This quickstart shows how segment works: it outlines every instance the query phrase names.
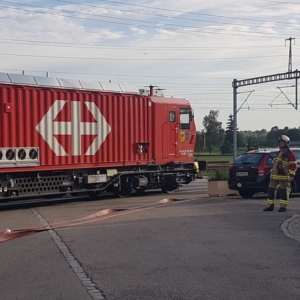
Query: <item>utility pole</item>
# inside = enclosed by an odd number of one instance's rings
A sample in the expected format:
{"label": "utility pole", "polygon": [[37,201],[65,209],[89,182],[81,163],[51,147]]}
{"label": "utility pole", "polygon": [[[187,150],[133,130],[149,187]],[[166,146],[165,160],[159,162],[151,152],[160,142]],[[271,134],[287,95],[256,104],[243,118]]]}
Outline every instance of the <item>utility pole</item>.
{"label": "utility pole", "polygon": [[[284,73],[274,74],[270,75],[244,79],[240,80],[234,79],[232,83],[233,91],[233,112],[234,122],[233,145],[233,152],[234,160],[237,156],[237,114],[239,110],[238,108],[237,110],[237,96],[238,92],[237,91],[239,87],[249,86],[250,85],[259,84],[278,81],[289,80],[295,79],[296,81],[296,98],[295,105],[292,106],[297,110],[298,108],[298,91],[297,87],[298,85],[298,81],[300,78],[300,71],[297,70],[289,72]],[[244,102],[248,99],[246,97],[246,99]]]}
{"label": "utility pole", "polygon": [[237,157],[237,114],[238,110],[237,105],[237,91],[238,87],[237,83],[237,79],[234,79],[233,82],[232,86],[233,88],[233,130],[233,155],[234,161]]}
{"label": "utility pole", "polygon": [[290,37],[290,38],[285,40],[285,44],[286,46],[286,41],[289,41],[290,42],[289,51],[289,61],[288,68],[288,72],[292,72],[292,40],[295,40],[295,38]]}

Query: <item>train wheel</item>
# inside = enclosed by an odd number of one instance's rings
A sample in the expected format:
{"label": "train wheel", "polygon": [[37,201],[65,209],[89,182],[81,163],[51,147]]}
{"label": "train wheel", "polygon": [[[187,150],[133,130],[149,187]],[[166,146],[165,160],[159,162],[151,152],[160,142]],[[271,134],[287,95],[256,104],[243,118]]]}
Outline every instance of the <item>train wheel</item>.
{"label": "train wheel", "polygon": [[167,183],[163,184],[161,188],[164,193],[168,193],[169,194],[175,192],[178,188],[179,187],[178,183],[174,182],[170,182],[172,183]]}
{"label": "train wheel", "polygon": [[118,189],[120,188],[116,187],[114,191],[114,193],[117,197],[122,198],[128,197],[132,191],[132,189],[128,188],[124,188],[121,190]]}

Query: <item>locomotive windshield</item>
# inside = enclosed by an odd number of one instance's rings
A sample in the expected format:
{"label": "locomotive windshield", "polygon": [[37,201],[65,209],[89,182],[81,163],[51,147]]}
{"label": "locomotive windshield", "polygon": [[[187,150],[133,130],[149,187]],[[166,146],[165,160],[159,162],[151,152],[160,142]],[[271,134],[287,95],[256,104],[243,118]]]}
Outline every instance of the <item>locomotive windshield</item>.
{"label": "locomotive windshield", "polygon": [[180,129],[188,129],[189,131],[190,127],[190,109],[188,108],[180,108]]}

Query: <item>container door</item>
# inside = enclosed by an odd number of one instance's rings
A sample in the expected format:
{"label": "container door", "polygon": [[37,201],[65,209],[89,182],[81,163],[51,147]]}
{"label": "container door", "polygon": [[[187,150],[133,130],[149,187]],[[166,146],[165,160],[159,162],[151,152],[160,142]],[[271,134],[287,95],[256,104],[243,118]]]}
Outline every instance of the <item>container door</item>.
{"label": "container door", "polygon": [[169,156],[170,158],[174,157],[174,158],[178,156],[178,133],[179,127],[178,129],[179,122],[178,124],[179,120],[178,111],[176,107],[172,106],[170,106],[168,110],[168,115],[169,121],[168,119],[169,134],[168,132],[169,140],[168,138],[169,142],[168,144]]}

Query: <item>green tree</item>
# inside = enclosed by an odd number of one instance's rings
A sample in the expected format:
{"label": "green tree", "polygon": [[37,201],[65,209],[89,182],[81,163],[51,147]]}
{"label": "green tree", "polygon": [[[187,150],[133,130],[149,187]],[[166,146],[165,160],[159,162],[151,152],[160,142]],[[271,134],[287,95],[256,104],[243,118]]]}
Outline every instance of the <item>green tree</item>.
{"label": "green tree", "polygon": [[[227,121],[227,125],[225,133],[224,141],[221,147],[220,148],[221,153],[224,154],[232,154],[233,152],[233,143],[234,127],[234,123],[233,116],[234,115],[230,114]],[[245,146],[246,143],[245,138],[243,133],[239,132],[237,132],[237,147],[241,147]]]}
{"label": "green tree", "polygon": [[208,146],[210,154],[212,151],[212,147],[218,147],[222,144],[224,137],[224,131],[222,128],[222,123],[217,120],[219,116],[219,111],[215,110],[211,110],[208,115],[204,117],[203,121],[203,125],[205,129],[207,146]]}
{"label": "green tree", "polygon": [[270,132],[268,132],[267,137],[267,142],[268,146],[277,147],[278,145],[277,141],[280,135],[287,135],[290,139],[292,141],[300,141],[300,129],[294,128],[289,129],[288,127],[283,128],[285,129],[280,129],[276,126],[275,126],[273,127],[272,127]]}
{"label": "green tree", "polygon": [[300,141],[300,130],[296,128],[293,128],[288,130],[287,134],[289,137],[291,141]]}
{"label": "green tree", "polygon": [[257,145],[261,147],[266,146],[267,146],[267,133],[268,133],[266,129],[261,129],[263,130],[256,130],[255,132]]}
{"label": "green tree", "polygon": [[203,149],[203,137],[200,131],[197,131],[196,134],[196,139],[194,152],[197,153],[198,153],[202,150],[200,149]]}
{"label": "green tree", "polygon": [[253,136],[249,136],[247,142],[247,148],[248,152],[250,150],[257,149],[258,147],[256,137],[252,135]]}
{"label": "green tree", "polygon": [[267,135],[268,133],[266,129],[261,129],[263,130],[249,131],[242,131],[241,133],[243,134],[244,138],[244,144],[243,146],[247,145],[247,150],[252,149],[259,147],[263,147],[268,146],[267,139]]}
{"label": "green tree", "polygon": [[220,148],[221,153],[224,154],[229,154],[233,153],[233,141],[234,123],[233,116],[231,113],[227,121],[227,125],[225,133],[224,141],[221,147]]}
{"label": "green tree", "polygon": [[271,128],[270,132],[268,132],[267,137],[267,145],[271,147],[276,147],[277,145],[277,141],[279,136],[282,135],[288,135],[288,131],[289,131],[288,127],[286,127],[283,129],[279,129],[278,126],[275,126]]}
{"label": "green tree", "polygon": [[240,148],[245,146],[246,144],[246,140],[245,136],[243,132],[239,132],[238,130],[237,135],[237,147],[239,147]]}

